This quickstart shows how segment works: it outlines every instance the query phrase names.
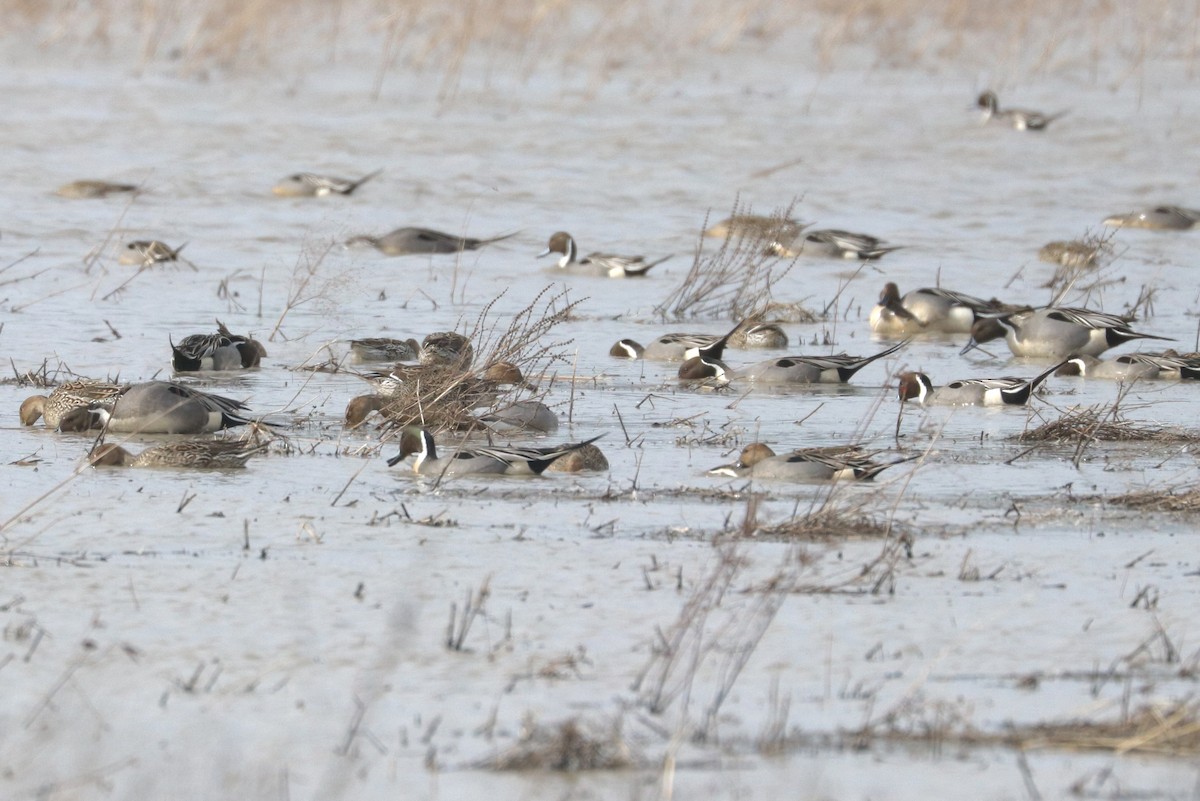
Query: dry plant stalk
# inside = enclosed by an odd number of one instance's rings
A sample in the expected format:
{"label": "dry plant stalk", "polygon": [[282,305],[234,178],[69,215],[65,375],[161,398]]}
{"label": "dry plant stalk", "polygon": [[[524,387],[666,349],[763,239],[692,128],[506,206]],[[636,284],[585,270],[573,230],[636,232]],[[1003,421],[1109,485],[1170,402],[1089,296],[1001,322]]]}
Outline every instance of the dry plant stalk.
{"label": "dry plant stalk", "polygon": [[[740,320],[760,317],[773,304],[772,289],[793,267],[795,258],[785,262],[769,253],[770,246],[779,244],[766,228],[732,230],[713,253],[704,255],[704,233],[699,237],[692,265],[682,282],[654,309],[661,317],[673,319],[694,318]],[[798,201],[794,200],[787,207],[774,210],[769,218],[783,225],[791,216]],[[750,207],[743,207],[736,198],[730,216],[744,216],[751,212]]]}
{"label": "dry plant stalk", "polygon": [[311,286],[322,263],[334,246],[334,242],[329,242],[321,249],[307,246],[302,250],[295,267],[287,301],[268,337],[268,342],[274,342],[277,334],[279,334],[285,318],[294,308],[322,297],[328,287],[324,285],[316,287]]}

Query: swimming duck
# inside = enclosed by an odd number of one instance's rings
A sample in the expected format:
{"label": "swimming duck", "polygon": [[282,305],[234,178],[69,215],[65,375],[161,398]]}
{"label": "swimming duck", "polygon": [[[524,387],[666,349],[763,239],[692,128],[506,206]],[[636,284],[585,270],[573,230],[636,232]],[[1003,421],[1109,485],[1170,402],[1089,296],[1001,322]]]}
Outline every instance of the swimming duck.
{"label": "swimming duck", "polygon": [[985,342],[1003,337],[1014,355],[1040,358],[1061,359],[1077,355],[1097,356],[1110,348],[1135,339],[1171,340],[1170,338],[1136,332],[1130,329],[1125,319],[1119,316],[1087,309],[1066,307],[1044,307],[1037,309],[978,319],[971,330],[971,338],[961,352],[965,353]]}
{"label": "swimming duck", "polygon": [[351,180],[305,172],[294,174],[284,179],[272,188],[272,194],[283,197],[323,197],[331,194],[350,195],[364,183],[381,173],[383,169],[378,169],[356,180]]}
{"label": "swimming duck", "polygon": [[64,417],[76,409],[86,409],[93,404],[112,404],[124,389],[123,385],[89,380],[78,380],[59,385],[52,390],[49,396],[34,395],[22,402],[19,412],[20,421],[23,426],[31,426],[44,416],[47,428],[59,428]]}
{"label": "swimming duck", "polygon": [[910,457],[891,462],[881,463],[873,460],[874,453],[864,453],[856,445],[825,448],[806,448],[778,455],[765,443],[753,443],[744,448],[736,462],[710,469],[707,474],[736,477],[748,477],[798,481],[870,480],[887,468],[918,457]]}
{"label": "swimming duck", "polygon": [[1055,241],[1048,243],[1040,248],[1038,254],[1040,260],[1049,263],[1072,269],[1087,269],[1095,267],[1100,256],[1104,250],[1103,245],[1084,241],[1075,240],[1071,241]]}
{"label": "swimming duck", "polygon": [[614,344],[609,352],[610,356],[618,358],[673,362],[685,360],[703,354],[714,359],[719,359],[732,336],[743,325],[740,321],[729,333],[722,335],[687,333],[676,333],[666,334],[657,338],[644,347],[632,339],[623,339]]}
{"label": "swimming duck", "polygon": [[1128,382],[1139,379],[1150,380],[1200,380],[1200,360],[1185,358],[1171,352],[1161,353],[1138,353],[1124,354],[1111,360],[1101,360],[1092,356],[1077,356],[1066,361],[1058,371],[1058,375],[1115,380]]}
{"label": "swimming duck", "polygon": [[902,297],[895,282],[887,282],[868,318],[872,332],[888,335],[908,335],[920,333],[968,333],[980,315],[999,312],[1000,308],[996,301],[987,301],[969,295],[940,288],[923,288],[910,291]]}
{"label": "swimming duck", "polygon": [[149,267],[157,263],[174,262],[179,261],[179,255],[187,243],[173,249],[169,245],[157,240],[138,240],[128,243],[118,258],[119,263],[125,265],[137,265],[143,267]]}
{"label": "swimming duck", "polygon": [[1008,126],[1021,131],[1029,130],[1034,131],[1044,130],[1051,122],[1065,115],[1065,111],[1049,115],[1035,111],[1013,108],[1001,110],[999,104],[997,95],[989,90],[980,94],[977,100],[977,106],[983,110],[983,119],[985,123],[993,122]]}
{"label": "swimming duck", "polygon": [[404,340],[380,337],[349,340],[351,357],[355,362],[412,361],[419,359],[421,348],[414,338]]}
{"label": "swimming duck", "polygon": [[172,365],[175,372],[226,371],[256,368],[267,354],[263,344],[246,336],[232,334],[222,322],[217,320],[218,331],[214,334],[195,334],[187,336],[177,345],[169,339],[172,350]]}
{"label": "swimming duck", "polygon": [[1179,231],[1192,229],[1200,220],[1200,211],[1171,205],[1163,205],[1151,209],[1110,216],[1101,223],[1109,227],[1123,227],[1156,230],[1172,230]]}
{"label": "swimming duck", "polygon": [[886,245],[884,241],[870,235],[834,229],[824,229],[807,232],[802,240],[790,242],[777,241],[768,247],[769,254],[793,259],[801,254],[818,255],[846,259],[875,260],[902,247]]}
{"label": "swimming duck", "polygon": [[264,451],[269,447],[269,443],[254,444],[249,442],[218,440],[194,440],[185,442],[170,443],[149,448],[136,455],[115,444],[104,444],[97,448],[88,459],[93,466],[158,467],[212,469],[243,468],[250,457]]}
{"label": "swimming duck", "polygon": [[1022,379],[1009,377],[997,378],[965,379],[952,382],[936,389],[927,375],[921,372],[904,372],[899,375],[899,397],[901,401],[915,400],[922,405],[972,405],[987,406],[1026,405],[1039,385],[1063,366],[1064,362],[1055,365],[1032,379]]}
{"label": "swimming duck", "polygon": [[600,448],[593,444],[588,443],[557,459],[547,468],[547,472],[581,472],[606,471],[610,469],[609,462]]}
{"label": "swimming duck", "polygon": [[476,249],[514,236],[517,232],[487,239],[461,237],[426,228],[412,227],[403,227],[379,237],[363,235],[353,237],[346,241],[347,246],[362,244],[370,245],[386,255],[395,256],[414,254],[444,254]]}
{"label": "swimming duck", "polygon": [[791,243],[809,225],[795,220],[781,217],[749,214],[738,214],[722,220],[704,231],[704,236],[726,239],[737,237],[752,239],[765,239],[781,243]]}
{"label": "swimming duck", "polygon": [[455,475],[478,474],[507,475],[540,475],[556,460],[595,441],[598,437],[552,449],[501,447],[460,448],[448,456],[438,457],[433,435],[426,429],[413,426],[403,430],[400,440],[400,452],[386,462],[390,468],[410,455],[414,455],[413,472],[423,475]]}
{"label": "swimming duck", "polygon": [[469,339],[465,336],[456,332],[448,331],[431,333],[422,342],[419,358],[421,365],[446,365],[466,369],[473,360],[473,348]]}
{"label": "swimming duck", "polygon": [[678,371],[679,378],[685,380],[712,380],[718,383],[739,380],[765,384],[846,383],[860,370],[872,362],[890,355],[909,343],[905,340],[869,357],[860,357],[843,354],[828,356],[792,356],[767,360],[742,368],[732,370],[720,360],[702,355],[686,360]]}
{"label": "swimming duck", "polygon": [[58,188],[56,192],[59,196],[75,199],[89,199],[106,197],[111,194],[137,192],[140,188],[136,185],[95,180],[79,180],[64,185]]}
{"label": "swimming duck", "polygon": [[546,250],[539,254],[539,258],[555,253],[563,254],[556,263],[557,268],[576,273],[614,278],[643,277],[653,267],[670,258],[670,255],[648,263],[643,256],[624,256],[601,253],[592,253],[580,259],[575,241],[568,233],[559,231],[550,237]]}
{"label": "swimming duck", "polygon": [[248,408],[239,401],[199,391],[189,386],[159,381],[153,381],[123,388],[120,394],[109,404],[94,403],[87,407],[77,408],[60,422],[61,429],[78,431],[101,426],[112,432],[133,432],[147,434],[198,434],[246,424],[252,421],[241,413]]}
{"label": "swimming duck", "polygon": [[727,346],[737,349],[783,349],[788,347],[789,341],[787,334],[778,324],[757,322],[747,319],[740,324],[730,335]]}

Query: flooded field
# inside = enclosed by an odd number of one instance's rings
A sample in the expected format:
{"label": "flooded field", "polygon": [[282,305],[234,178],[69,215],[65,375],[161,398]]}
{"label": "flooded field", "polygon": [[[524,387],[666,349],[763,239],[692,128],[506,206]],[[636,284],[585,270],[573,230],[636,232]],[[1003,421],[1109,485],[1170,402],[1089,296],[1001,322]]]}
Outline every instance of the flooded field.
{"label": "flooded field", "polygon": [[[1037,253],[1049,241],[1103,237],[1109,255],[1068,289],[1061,303],[1136,316],[1131,328],[1174,341],[1137,340],[1109,353],[1198,349],[1196,258],[1200,232],[1102,229],[1105,217],[1161,204],[1200,207],[1193,165],[1200,143],[1194,51],[1114,12],[1042,60],[1012,43],[900,57],[882,41],[848,42],[827,61],[814,47],[841,19],[823,14],[771,17],[761,9],[730,29],[732,40],[650,55],[614,50],[601,70],[594,54],[468,52],[455,68],[380,63],[379,27],[343,28],[335,53],[231,68],[110,43],[62,41],[31,21],[28,39],[3,38],[7,192],[0,204],[0,342],[10,370],[0,389],[4,443],[0,612],[0,796],[7,798],[782,798],[892,799],[977,798],[1196,798],[1197,692],[1195,499],[1197,386],[1191,381],[1114,382],[1052,375],[1027,409],[899,405],[897,374],[922,369],[939,385],[967,377],[1036,376],[1048,363],[1013,358],[1001,341],[960,356],[966,335],[922,336],[839,385],[768,390],[736,380],[718,390],[679,383],[675,364],[611,358],[613,342],[677,332],[727,333],[732,310],[659,309],[723,243],[700,233],[735,207],[874,235],[902,248],[879,259],[774,258],[770,301],[789,305],[787,351],[726,350],[733,368],[783,354],[871,356],[899,341],[872,335],[867,319],[884,285],[941,287],[1018,304],[1048,304],[1055,268]],[[522,311],[548,317],[569,307],[525,372],[559,418],[555,434],[499,433],[494,442],[548,446],[600,436],[609,471],[516,478],[417,476],[377,425],[344,428],[346,402],[370,388],[347,357],[349,339],[461,331],[484,353]],[[94,437],[19,425],[20,401],[76,375],[129,382],[171,378],[171,344],[219,321],[266,346],[260,369],[180,380],[243,401],[275,426],[271,448],[241,471],[87,468]],[[706,475],[755,440],[779,450],[860,442],[894,465],[872,482],[794,483]],[[581,250],[671,257],[638,280],[562,275],[541,253],[554,231],[570,231]],[[391,256],[343,242],[407,225],[504,241],[459,254]],[[1046,443],[1017,437],[1081,408],[1124,423],[1127,438]],[[975,97],[990,86],[1006,105],[1069,112],[1040,133],[981,124]],[[353,178],[383,170],[348,196],[277,198],[271,187],[301,170]],[[181,261],[142,269],[118,261],[130,241],[182,244]],[[133,183],[142,191],[87,200],[55,192],[80,178]],[[582,9],[564,34],[580,49],[591,16]],[[1196,15],[1168,6],[1195,43]],[[953,37],[930,17],[931,42]],[[133,451],[164,441],[134,436]]]}

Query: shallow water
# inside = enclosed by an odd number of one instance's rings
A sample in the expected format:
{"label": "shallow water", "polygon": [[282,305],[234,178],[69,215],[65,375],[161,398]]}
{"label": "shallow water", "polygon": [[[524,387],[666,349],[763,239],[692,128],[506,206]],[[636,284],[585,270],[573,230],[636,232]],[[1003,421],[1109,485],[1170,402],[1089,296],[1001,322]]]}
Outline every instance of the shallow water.
{"label": "shallow water", "polygon": [[[1105,215],[1163,201],[1196,206],[1188,159],[1200,143],[1191,83],[1152,61],[1137,84],[1102,85],[1055,73],[1000,96],[1036,108],[1072,110],[1043,136],[981,126],[967,107],[977,86],[954,70],[852,68],[816,73],[778,44],[767,53],[736,47],[715,71],[698,62],[647,75],[625,74],[588,96],[548,73],[492,94],[469,89],[449,107],[420,76],[390,79],[380,102],[370,102],[371,66],[199,82],[166,68],[134,73],[118,62],[71,67],[18,58],[0,76],[11,110],[0,122],[10,153],[0,244],[4,283],[1,339],[16,371],[63,364],[81,375],[143,380],[169,372],[168,338],[208,329],[215,317],[266,342],[264,369],[212,384],[282,424],[294,448],[254,460],[245,474],[78,469],[91,439],[19,427],[14,410],[31,388],[0,385],[6,452],[3,533],[6,553],[0,756],[5,797],[387,797],[412,786],[421,797],[773,797],[948,798],[970,780],[981,798],[1026,797],[1017,752],[948,742],[911,749],[874,741],[862,752],[826,744],[865,724],[906,733],[1115,718],[1124,710],[1192,695],[1196,555],[1192,520],[1122,511],[1096,496],[1190,483],[1196,466],[1189,448],[1093,444],[1077,468],[1068,449],[1025,450],[1008,438],[1030,424],[1026,410],[904,410],[897,441],[894,372],[920,367],[938,382],[966,376],[1037,373],[998,350],[960,358],[960,341],[918,341],[839,388],[785,392],[698,392],[675,385],[672,366],[608,359],[611,342],[678,330],[727,331],[728,320],[660,321],[653,309],[684,277],[706,215],[725,217],[736,196],[762,213],[800,198],[795,215],[823,226],[865,230],[907,247],[871,265],[802,257],[774,294],[818,309],[842,292],[829,320],[786,325],[795,353],[877,352],[865,319],[884,280],[1038,304],[1053,268],[1035,260],[1041,244],[1094,232]],[[344,353],[347,337],[469,330],[489,302],[500,327],[551,283],[581,304],[552,335],[565,340],[550,396],[563,422],[551,443],[603,434],[610,474],[436,484],[382,463],[375,432],[342,432],[344,403],[365,387],[357,377],[297,369]],[[926,457],[835,493],[914,537],[879,593],[869,593],[881,541],[839,538],[796,547],[763,540],[726,545],[747,562],[705,621],[715,643],[747,646],[764,582],[782,573],[794,582],[702,743],[690,742],[726,667],[725,650],[701,648],[693,686],[682,668],[667,683],[695,690],[656,715],[634,681],[725,554],[711,542],[746,516],[747,484],[703,475],[754,438],[790,448],[850,439]],[[1117,233],[1113,281],[1091,304],[1121,312],[1145,285],[1157,288],[1152,314],[1134,326],[1194,348],[1196,288],[1189,275],[1198,234]],[[1028,767],[1041,793],[1183,798],[1197,780],[1191,761],[1033,750]],[[634,768],[570,777],[473,769],[519,740],[525,727],[575,718],[599,732],[618,720]],[[640,282],[561,277],[533,257],[555,229],[572,231],[584,250],[676,255]],[[348,235],[420,224],[478,236],[520,234],[474,254],[395,258],[339,245]],[[1123,403],[1135,420],[1192,427],[1195,386],[1136,385]],[[351,176],[385,168],[353,197],[281,201],[268,188],[297,169]],[[185,265],[132,274],[116,262],[121,244],[141,237],[187,244]],[[760,485],[759,520],[781,520],[828,497],[828,487]],[[1117,385],[1052,377],[1033,411],[1112,401]],[[64,200],[53,188],[80,177],[146,182],[138,199]],[[490,594],[460,653],[442,647],[451,607],[487,583]],[[789,698],[782,756],[761,756],[757,745],[779,705]],[[735,365],[770,355],[730,351]],[[308,264],[313,276],[288,308]]]}

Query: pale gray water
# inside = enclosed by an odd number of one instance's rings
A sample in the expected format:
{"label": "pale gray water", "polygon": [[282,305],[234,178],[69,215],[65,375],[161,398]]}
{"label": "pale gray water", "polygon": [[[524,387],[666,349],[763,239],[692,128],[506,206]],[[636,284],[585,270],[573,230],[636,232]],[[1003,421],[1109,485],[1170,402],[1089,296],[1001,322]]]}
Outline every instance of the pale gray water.
{"label": "pale gray water", "polygon": [[[312,418],[288,433],[301,452],[256,459],[245,474],[77,470],[90,439],[18,427],[15,410],[30,388],[0,385],[8,462],[35,455],[37,465],[4,467],[4,543],[12,555],[2,598],[0,757],[5,798],[188,797],[393,798],[410,787],[418,797],[658,797],[668,775],[677,797],[955,798],[967,781],[979,798],[1026,798],[1015,752],[948,746],[940,753],[875,746],[862,754],[807,747],[764,759],[753,745],[767,724],[772,681],[790,701],[786,730],[808,743],[898,711],[900,730],[960,720],[994,734],[1007,723],[1114,719],[1123,707],[1189,697],[1195,682],[1150,639],[1159,624],[1191,666],[1197,596],[1193,520],[1124,512],[1081,497],[1192,482],[1196,462],[1187,448],[1094,445],[1077,471],[1067,450],[1048,450],[1006,465],[1024,446],[1004,440],[1027,424],[1024,410],[905,411],[902,445],[931,452],[919,468],[896,467],[874,485],[838,489],[914,532],[913,557],[897,563],[893,594],[790,594],[721,711],[718,746],[672,739],[700,721],[717,679],[718,656],[701,667],[690,711],[650,715],[629,687],[718,556],[709,539],[745,515],[744,483],[703,476],[735,448],[697,442],[728,429],[737,445],[759,438],[785,448],[824,444],[851,436],[891,448],[897,406],[890,374],[903,367],[927,369],[936,382],[977,375],[1034,374],[1040,365],[956,354],[962,341],[920,341],[835,390],[748,394],[680,391],[668,366],[609,360],[611,342],[680,330],[726,331],[727,320],[658,321],[652,309],[684,276],[706,213],[725,217],[736,195],[762,213],[801,197],[795,215],[820,225],[867,231],[907,247],[854,275],[833,320],[787,327],[795,353],[876,352],[865,318],[884,280],[1043,303],[1053,268],[1035,260],[1041,244],[1094,232],[1105,215],[1163,201],[1198,206],[1193,165],[1200,140],[1193,82],[1174,61],[1150,62],[1133,82],[1097,82],[1066,68],[1000,92],[1004,103],[1072,112],[1041,136],[982,126],[968,107],[979,85],[966,71],[850,67],[820,73],[779,42],[764,53],[742,46],[711,64],[623,74],[589,95],[549,71],[490,94],[472,84],[448,107],[427,77],[394,75],[371,102],[372,64],[197,81],[164,67],[134,73],[121,64],[66,65],[25,57],[0,72],[8,187],[0,206],[0,266],[38,251],[4,273],[2,345],[18,371],[61,362],[82,375],[143,380],[169,371],[167,339],[209,329],[214,317],[267,341],[264,369],[216,387],[282,419]],[[344,351],[345,338],[469,328],[489,300],[502,322],[559,277],[533,258],[557,229],[572,231],[583,249],[675,256],[641,282],[570,279],[579,316],[553,333],[572,341],[554,372],[596,379],[551,390],[564,424],[551,443],[603,434],[609,475],[433,485],[352,453],[376,435],[341,432],[341,412],[361,380],[293,369]],[[1158,288],[1152,315],[1134,326],[1194,346],[1197,291],[1191,276],[1199,233],[1168,234],[1122,231],[1102,308],[1121,312],[1144,284]],[[474,761],[513,744],[526,718],[552,724],[574,716],[599,727],[618,717],[641,770],[562,777],[469,770]],[[1038,751],[1028,759],[1042,793],[1053,798],[1080,780],[1093,792],[1181,799],[1196,781],[1189,761]],[[355,233],[379,232],[419,224],[482,237],[518,230],[517,237],[464,257],[391,258],[334,244]],[[775,297],[821,308],[858,264],[801,258]],[[879,541],[813,544],[800,583],[846,582],[881,551]],[[1135,386],[1126,403],[1137,420],[1194,427],[1196,386]],[[268,188],[298,169],[352,177],[383,166],[384,172],[352,197],[281,201]],[[710,625],[751,606],[757,582],[798,558],[783,544],[742,543],[748,566]],[[115,263],[122,243],[142,237],[189,243],[183,254],[199,268],[154,268],[105,301],[132,271]],[[490,597],[461,654],[441,647],[450,607],[490,576]],[[138,199],[64,200],[52,190],[79,177],[146,182]],[[1111,401],[1115,384],[1051,378],[1045,400],[1057,406]],[[778,520],[824,496],[824,487],[770,485],[759,517]],[[332,244],[301,303],[268,342],[301,263]],[[1128,607],[1144,587],[1158,599],[1154,613]],[[962,564],[974,564],[993,581],[959,581]],[[403,515],[451,519],[445,528],[405,523]],[[346,752],[357,700],[367,711]],[[574,668],[546,669],[582,649]],[[730,351],[731,364],[769,356]],[[834,348],[802,344],[831,333]],[[696,428],[658,425],[692,417]],[[88,272],[83,257],[104,246]]]}

